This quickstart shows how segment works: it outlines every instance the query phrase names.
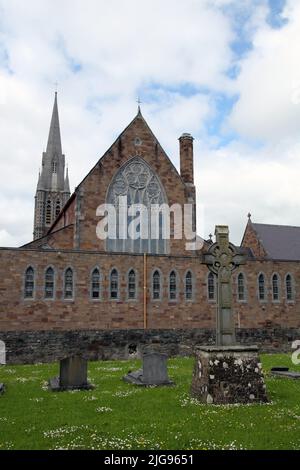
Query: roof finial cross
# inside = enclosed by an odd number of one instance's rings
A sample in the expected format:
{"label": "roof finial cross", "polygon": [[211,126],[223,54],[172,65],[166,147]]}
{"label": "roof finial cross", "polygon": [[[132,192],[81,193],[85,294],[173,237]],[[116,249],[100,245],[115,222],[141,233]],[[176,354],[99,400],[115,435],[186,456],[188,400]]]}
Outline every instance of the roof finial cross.
{"label": "roof finial cross", "polygon": [[54,84],[55,88],[55,92],[57,95],[58,89],[58,83],[57,80]]}
{"label": "roof finial cross", "polygon": [[138,113],[142,112],[141,111],[140,106],[142,102],[140,98],[140,97],[139,95],[137,99],[138,107]]}

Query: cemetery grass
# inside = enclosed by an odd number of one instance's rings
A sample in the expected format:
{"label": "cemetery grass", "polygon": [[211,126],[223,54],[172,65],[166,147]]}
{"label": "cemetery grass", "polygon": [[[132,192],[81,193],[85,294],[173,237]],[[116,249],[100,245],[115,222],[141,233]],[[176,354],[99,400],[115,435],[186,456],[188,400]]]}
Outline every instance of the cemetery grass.
{"label": "cemetery grass", "polygon": [[170,449],[181,450],[204,449],[300,449],[300,380],[270,377],[269,371],[272,366],[281,365],[300,371],[300,366],[294,366],[289,355],[261,355],[270,404],[262,404],[217,406],[213,405],[202,405],[190,398],[189,393],[194,362],[192,358],[178,358],[168,360],[169,375],[176,383],[174,387],[142,388],[123,382],[120,378],[130,370],[139,369],[140,361],[110,361],[89,363],[89,378],[96,388],[90,391],[59,392],[55,393],[47,390],[47,379],[58,374],[58,364],[15,366],[8,365],[0,367],[0,378],[6,385],[6,393],[0,397],[0,449],[145,449],[149,450]]}

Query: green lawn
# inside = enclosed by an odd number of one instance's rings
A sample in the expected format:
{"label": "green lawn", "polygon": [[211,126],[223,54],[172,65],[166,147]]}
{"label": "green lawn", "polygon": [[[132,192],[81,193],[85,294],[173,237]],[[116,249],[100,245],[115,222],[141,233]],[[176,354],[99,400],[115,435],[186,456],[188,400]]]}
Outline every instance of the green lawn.
{"label": "green lawn", "polygon": [[192,376],[193,358],[179,358],[169,360],[169,375],[176,383],[175,387],[139,388],[121,381],[121,377],[130,369],[135,369],[140,365],[140,361],[89,362],[89,378],[96,387],[93,391],[83,391],[54,393],[47,390],[47,379],[58,374],[58,364],[22,366],[1,366],[0,371],[0,381],[6,383],[6,393],[0,397],[0,449],[178,449],[300,449],[300,381],[268,377],[268,370],[275,365],[285,365],[300,372],[300,366],[294,366],[289,355],[261,355],[270,403],[262,405],[230,406],[202,405],[189,397],[189,390]]}

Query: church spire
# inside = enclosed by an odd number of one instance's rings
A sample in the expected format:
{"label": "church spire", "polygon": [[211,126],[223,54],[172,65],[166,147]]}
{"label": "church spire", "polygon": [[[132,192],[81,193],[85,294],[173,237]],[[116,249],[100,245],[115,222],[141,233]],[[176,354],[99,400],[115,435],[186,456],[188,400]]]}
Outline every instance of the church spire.
{"label": "church spire", "polygon": [[48,140],[46,153],[49,154],[56,154],[61,155],[62,153],[61,138],[60,131],[59,118],[57,100],[57,92],[55,92],[55,97],[52,115],[50,127]]}
{"label": "church spire", "polygon": [[46,151],[43,155],[41,179],[40,184],[44,190],[53,191],[64,191],[65,156],[63,155],[62,150],[60,128],[57,99],[57,92],[55,92],[55,96],[51,120],[47,145]]}
{"label": "church spire", "polygon": [[39,175],[35,200],[34,235],[34,239],[43,237],[70,196],[69,181],[68,174],[65,175],[65,156],[62,151],[60,128],[57,99],[57,92],[55,92],[55,96],[46,151],[43,153],[42,162],[42,169]]}
{"label": "church spire", "polygon": [[41,172],[39,168],[38,179],[37,190],[42,189],[41,184]]}
{"label": "church spire", "polygon": [[66,169],[66,175],[64,185],[64,192],[69,194],[70,196],[70,188],[69,181],[68,170],[68,166]]}

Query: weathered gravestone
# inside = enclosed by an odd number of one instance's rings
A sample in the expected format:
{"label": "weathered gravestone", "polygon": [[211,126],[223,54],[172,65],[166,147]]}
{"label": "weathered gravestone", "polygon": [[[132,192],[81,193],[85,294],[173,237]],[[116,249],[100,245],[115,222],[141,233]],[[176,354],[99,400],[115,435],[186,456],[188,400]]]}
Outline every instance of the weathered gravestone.
{"label": "weathered gravestone", "polygon": [[6,363],[6,347],[4,341],[0,340],[0,365],[5,365]]}
{"label": "weathered gravestone", "polygon": [[143,355],[143,368],[137,371],[130,372],[122,378],[127,382],[132,383],[136,385],[148,386],[153,385],[173,385],[173,382],[168,378],[167,363],[168,355],[157,352],[151,352]]}
{"label": "weathered gravestone", "polygon": [[49,387],[52,391],[79,390],[88,390],[94,387],[88,382],[87,377],[87,361],[81,357],[76,355],[60,360],[60,372],[59,377],[56,377],[49,380]]}
{"label": "weathered gravestone", "polygon": [[216,327],[216,346],[205,346],[197,348],[191,391],[192,396],[205,403],[217,403],[215,404],[266,402],[267,400],[264,379],[258,354],[258,348],[254,346],[244,346],[236,344],[234,319],[232,305],[232,272],[240,265],[246,262],[245,257],[241,251],[229,242],[229,231],[227,226],[216,226],[216,241],[204,256],[204,262],[212,273],[217,276],[217,304]]}
{"label": "weathered gravestone", "polygon": [[[5,365],[6,363],[6,351],[5,344],[4,342],[0,340],[0,371],[1,369],[1,365]],[[0,383],[0,395],[4,393],[5,389],[4,384],[2,383]]]}

